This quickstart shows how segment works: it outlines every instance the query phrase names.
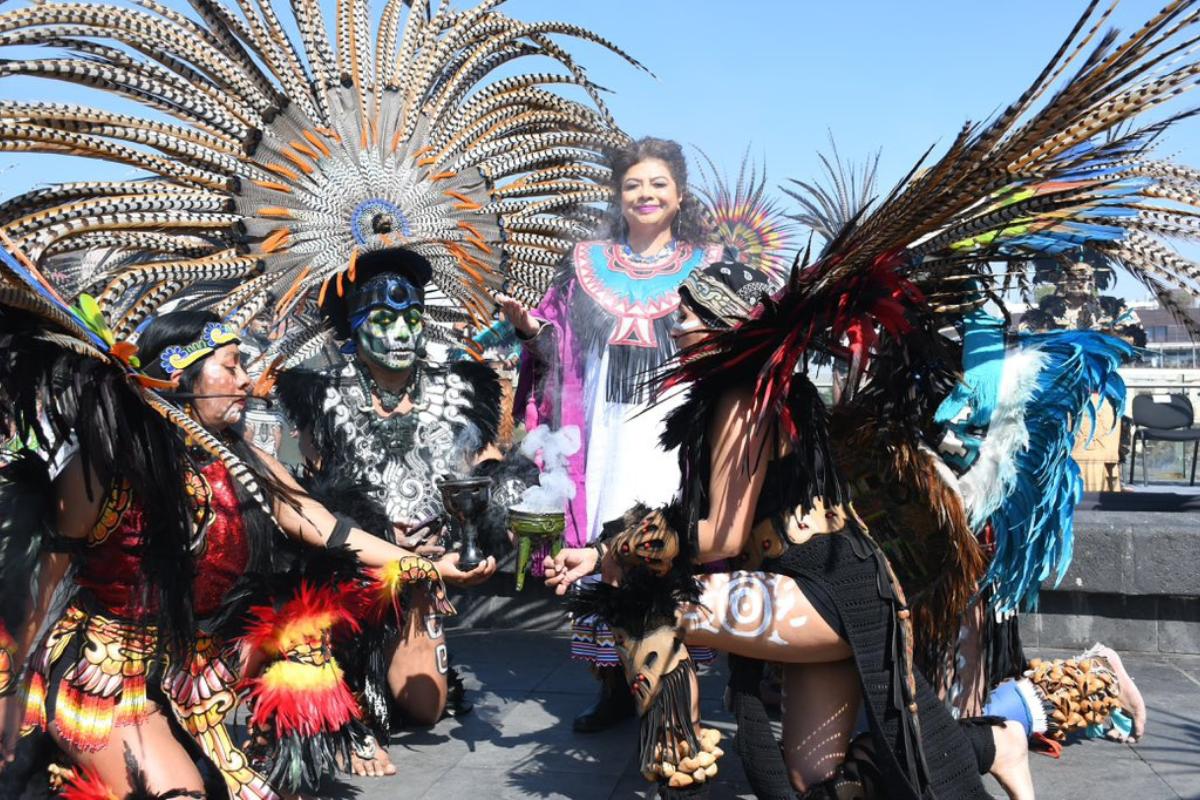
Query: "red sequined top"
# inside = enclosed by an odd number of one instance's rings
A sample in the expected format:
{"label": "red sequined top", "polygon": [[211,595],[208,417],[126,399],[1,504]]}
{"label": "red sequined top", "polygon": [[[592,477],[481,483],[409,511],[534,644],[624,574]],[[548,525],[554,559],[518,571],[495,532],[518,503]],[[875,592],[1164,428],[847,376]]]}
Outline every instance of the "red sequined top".
{"label": "red sequined top", "polygon": [[[151,593],[148,608],[142,608],[142,578],[139,552],[146,521],[145,507],[132,493],[128,484],[123,482],[110,491],[97,522],[88,537],[83,559],[76,577],[77,584],[88,591],[114,616],[133,617],[156,610],[157,598]],[[194,610],[197,618],[209,617],[219,611],[224,597],[247,568],[249,555],[243,520],[230,475],[222,462],[216,461],[188,476],[188,490],[198,526],[207,522],[203,550],[196,562]]]}

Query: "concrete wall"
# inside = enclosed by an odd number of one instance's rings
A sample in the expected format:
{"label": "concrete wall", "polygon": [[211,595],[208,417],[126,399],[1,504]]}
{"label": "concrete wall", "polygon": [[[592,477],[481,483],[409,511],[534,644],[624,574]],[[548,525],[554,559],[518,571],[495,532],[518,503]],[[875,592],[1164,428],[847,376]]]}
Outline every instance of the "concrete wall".
{"label": "concrete wall", "polygon": [[1106,511],[1082,511],[1077,514],[1075,551],[1071,566],[1056,590],[1049,581],[1044,587],[1038,613],[1027,615],[1022,625],[1022,636],[1030,646],[1075,649],[1100,641],[1122,651],[1200,654],[1200,512],[1160,513]]}

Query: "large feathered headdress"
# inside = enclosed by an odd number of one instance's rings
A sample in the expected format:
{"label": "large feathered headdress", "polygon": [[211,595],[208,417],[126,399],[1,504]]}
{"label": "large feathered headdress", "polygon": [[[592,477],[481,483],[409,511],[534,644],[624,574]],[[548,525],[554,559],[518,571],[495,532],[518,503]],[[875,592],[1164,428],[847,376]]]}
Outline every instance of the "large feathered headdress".
{"label": "large feathered headdress", "polygon": [[[819,419],[791,399],[804,384],[809,359],[834,357],[846,365],[846,379],[830,423],[840,466],[869,487],[868,498],[920,497],[907,505],[912,518],[881,512],[878,519],[895,524],[910,552],[940,546],[933,582],[945,601],[936,621],[951,635],[985,568],[962,503],[920,434],[961,375],[963,342],[945,334],[1000,295],[1007,282],[1031,272],[1037,260],[1087,248],[1123,266],[1155,293],[1166,308],[1178,311],[1176,289],[1200,297],[1200,268],[1168,247],[1170,238],[1195,239],[1199,233],[1200,171],[1151,156],[1150,146],[1167,127],[1194,109],[1147,120],[1200,81],[1200,63],[1193,48],[1200,14],[1196,0],[1175,0],[1124,40],[1102,29],[1111,12],[1092,2],[1059,50],[1022,96],[987,123],[965,125],[940,159],[923,160],[889,194],[872,203],[873,163],[860,172],[846,167],[836,153],[826,163],[833,189],[800,183],[801,220],[827,241],[815,260],[794,271],[788,285],[736,328],[710,337],[680,362],[668,382],[692,382],[694,398],[712,397],[734,384],[752,385],[760,424],[778,425],[797,443]],[[1061,418],[1056,439],[1037,450],[1043,458],[1038,516],[1007,527],[1032,543],[1019,570],[1002,586],[1005,602],[1013,605],[1070,553],[1054,536],[1064,528],[1042,518],[1069,515],[1071,483],[1060,469],[1074,429]],[[1110,375],[1120,357],[1081,354],[1078,342],[1063,342],[1070,366],[1045,373],[1063,400],[1038,407],[1039,413],[1063,416],[1069,403],[1077,420],[1092,387],[1114,386]],[[891,493],[874,478],[898,481],[904,492]],[[1022,560],[1002,552],[997,562],[1009,566]],[[1065,390],[1067,381],[1086,387],[1083,392]],[[931,532],[928,542],[919,536],[922,525]]]}
{"label": "large feathered headdress", "polygon": [[[0,12],[0,51],[18,56],[0,61],[0,74],[74,83],[95,98],[96,106],[0,99],[0,151],[63,154],[132,167],[141,174],[132,179],[72,182],[34,190],[0,203],[0,241],[13,257],[0,260],[0,311],[19,310],[0,331],[35,339],[42,355],[65,352],[126,371],[141,399],[237,469],[231,453],[157,393],[164,386],[142,375],[132,342],[141,323],[162,307],[206,307],[237,328],[261,313],[292,317],[328,292],[343,292],[362,253],[403,245],[430,261],[434,276],[426,296],[428,330],[462,321],[490,322],[493,293],[501,289],[531,304],[540,298],[561,255],[598,215],[590,205],[610,197],[603,152],[625,141],[584,72],[558,41],[565,36],[624,53],[580,27],[554,22],[524,23],[501,14],[495,0],[461,11],[419,0],[388,0],[376,24],[367,0],[339,0],[332,39],[318,0],[293,0],[286,12],[266,0],[191,0],[189,13],[153,0],[111,2],[33,2]],[[45,412],[60,439],[75,424],[54,407],[58,393],[48,384],[2,398],[24,432]],[[318,350],[326,333],[318,315],[272,346],[265,358],[277,369]],[[41,380],[26,367],[46,361],[41,356],[0,370],[17,383]]]}
{"label": "large feathered headdress", "polygon": [[[317,0],[293,0],[287,13],[266,0],[192,0],[190,15],[151,0],[124,3],[39,2],[0,13],[0,48],[40,44],[47,52],[0,62],[0,76],[19,75],[67,82],[92,89],[103,105],[119,98],[139,104],[146,114],[51,102],[0,101],[0,151],[71,154],[130,166],[145,174],[134,180],[68,183],[30,192],[0,204],[0,227],[35,264],[108,247],[110,268],[96,271],[78,288],[94,295],[118,339],[126,337],[157,307],[202,288],[212,307],[237,325],[266,310],[283,316],[309,295],[341,290],[359,254],[402,244],[426,257],[435,267],[429,312],[433,322],[490,321],[493,293],[501,289],[529,303],[539,301],[558,259],[591,217],[588,204],[609,199],[602,152],[625,141],[583,70],[556,40],[557,35],[589,41],[620,53],[612,44],[579,27],[555,22],[524,23],[501,14],[496,0],[462,11],[420,0],[389,0],[375,25],[367,0],[339,0],[332,39]],[[315,326],[275,350],[293,352],[316,333]],[[545,65],[514,75],[514,62],[529,63],[532,56]]]}

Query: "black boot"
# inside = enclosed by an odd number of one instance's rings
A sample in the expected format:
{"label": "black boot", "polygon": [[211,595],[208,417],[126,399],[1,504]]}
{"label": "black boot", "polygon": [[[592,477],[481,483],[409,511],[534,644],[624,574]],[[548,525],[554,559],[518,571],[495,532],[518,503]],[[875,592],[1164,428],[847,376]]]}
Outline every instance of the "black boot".
{"label": "black boot", "polygon": [[466,699],[466,691],[464,683],[456,669],[450,665],[447,672],[447,700],[443,716],[458,718],[469,714],[473,708],[473,704]]}
{"label": "black boot", "polygon": [[619,722],[633,716],[636,711],[632,693],[625,679],[623,670],[618,667],[610,667],[597,669],[601,689],[594,702],[577,715],[573,722],[573,731],[584,733],[600,732],[608,729]]}

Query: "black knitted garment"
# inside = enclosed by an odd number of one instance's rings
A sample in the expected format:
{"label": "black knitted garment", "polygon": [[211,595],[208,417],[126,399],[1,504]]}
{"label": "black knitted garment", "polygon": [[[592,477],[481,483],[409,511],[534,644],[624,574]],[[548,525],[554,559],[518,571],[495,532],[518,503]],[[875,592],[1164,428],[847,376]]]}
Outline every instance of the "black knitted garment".
{"label": "black knitted garment", "polygon": [[[906,664],[903,641],[896,615],[900,605],[892,589],[883,555],[868,537],[850,528],[838,534],[815,536],[803,545],[790,546],[779,558],[763,562],[762,569],[795,578],[802,587],[814,586],[831,596],[858,667],[869,726],[877,742],[877,758],[889,798],[959,800],[989,797],[980,779],[977,757],[959,727],[918,671],[915,676],[917,714],[910,713],[905,684]],[[836,630],[839,620],[827,620]]]}

